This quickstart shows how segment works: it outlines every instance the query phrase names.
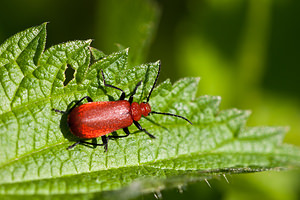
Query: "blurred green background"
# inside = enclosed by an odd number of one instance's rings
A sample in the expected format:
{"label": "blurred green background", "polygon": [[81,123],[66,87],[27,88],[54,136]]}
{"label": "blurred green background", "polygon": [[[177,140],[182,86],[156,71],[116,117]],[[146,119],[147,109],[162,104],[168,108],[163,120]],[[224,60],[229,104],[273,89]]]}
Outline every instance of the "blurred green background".
{"label": "blurred green background", "polygon": [[[103,1],[92,0],[86,1],[62,0],[17,0],[11,1],[5,0],[0,2],[0,39],[1,43],[10,36],[29,27],[38,25],[44,22],[51,22],[48,26],[47,47],[67,41],[81,39],[94,39],[92,45],[108,54],[121,48],[130,47],[130,64],[135,65],[158,60],[162,60],[162,69],[160,81],[169,78],[173,81],[186,76],[198,76],[202,78],[198,89],[198,95],[218,95],[222,97],[221,109],[236,107],[240,109],[250,109],[253,113],[248,122],[248,126],[269,125],[289,126],[290,130],[286,136],[285,141],[300,146],[300,67],[298,59],[300,58],[300,0],[188,0],[184,1],[176,0],[151,1],[147,0],[111,0]],[[222,178],[210,181],[212,188],[209,188],[205,182],[197,183],[192,183],[180,189],[173,189],[162,191],[162,198],[167,199],[270,199],[282,199],[289,200],[300,199],[300,171],[290,171],[288,172],[268,172],[227,177],[229,184]],[[156,199],[152,193],[137,199]]]}

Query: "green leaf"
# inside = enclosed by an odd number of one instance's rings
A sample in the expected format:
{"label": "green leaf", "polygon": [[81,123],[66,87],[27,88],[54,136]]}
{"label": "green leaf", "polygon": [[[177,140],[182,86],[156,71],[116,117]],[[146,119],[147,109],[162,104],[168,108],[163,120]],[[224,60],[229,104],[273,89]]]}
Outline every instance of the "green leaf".
{"label": "green leaf", "polygon": [[[46,33],[45,29],[46,23],[17,34],[0,46],[0,87],[1,99],[0,114],[0,199],[21,199],[28,198],[43,199],[48,196],[57,199],[79,198],[129,198],[144,193],[153,192],[166,188],[178,186],[194,181],[204,180],[218,176],[233,173],[243,173],[299,166],[300,162],[300,148],[281,143],[287,129],[282,127],[246,127],[245,124],[251,112],[234,109],[219,111],[220,97],[208,96],[195,97],[199,78],[184,78],[172,85],[168,80],[163,82],[153,91],[150,101],[153,110],[172,113],[184,116],[193,121],[193,126],[179,118],[161,115],[151,115],[140,120],[141,125],[158,139],[152,139],[132,126],[129,128],[132,134],[128,137],[109,141],[108,152],[105,153],[103,148],[90,148],[81,144],[70,150],[65,149],[78,139],[69,132],[67,122],[67,116],[52,112],[52,108],[67,110],[79,99],[88,95],[95,101],[110,101],[119,99],[120,91],[103,86],[101,71],[103,68],[107,83],[123,89],[128,98],[138,81],[143,81],[136,94],[134,100],[140,102],[145,100],[154,82],[160,62],[150,63],[135,67],[127,65],[128,49],[106,56],[99,51],[90,47],[90,40],[69,42],[54,46],[44,51]],[[69,65],[75,70],[74,77],[68,84],[64,84],[66,78],[65,71]],[[118,130],[116,134],[123,135],[122,131]]]}
{"label": "green leaf", "polygon": [[96,61],[100,60],[100,59],[105,57],[106,55],[101,51],[95,48],[91,47],[90,48],[91,54],[95,62]]}

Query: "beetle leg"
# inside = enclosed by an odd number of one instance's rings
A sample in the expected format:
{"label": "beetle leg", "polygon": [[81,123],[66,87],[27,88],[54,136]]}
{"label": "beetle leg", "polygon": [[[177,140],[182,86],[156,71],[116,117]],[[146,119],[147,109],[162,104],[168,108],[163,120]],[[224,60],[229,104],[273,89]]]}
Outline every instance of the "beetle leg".
{"label": "beetle leg", "polygon": [[85,99],[87,99],[88,102],[92,102],[94,101],[90,98],[92,97],[86,96],[80,99],[80,100],[76,102],[74,106],[72,106],[72,108],[68,111],[69,113],[76,107]]}
{"label": "beetle leg", "polygon": [[108,136],[108,138],[119,138],[128,137],[130,133],[127,127],[122,129],[124,130],[122,131],[124,131],[126,135],[119,135],[121,136],[117,135],[116,136],[112,135]]}
{"label": "beetle leg", "polygon": [[136,121],[133,121],[133,122],[138,129],[145,132],[150,138],[155,138],[155,136],[151,134],[145,129],[143,129],[141,125]]}
{"label": "beetle leg", "polygon": [[66,111],[62,111],[57,109],[52,108],[53,111],[58,112],[64,114],[68,113]]}
{"label": "beetle leg", "polygon": [[121,91],[122,93],[120,97],[120,100],[124,100],[125,98],[125,92],[121,89],[117,87],[106,83],[104,74],[102,69],[101,68],[102,78],[103,76],[103,81],[105,86],[113,88]]}
{"label": "beetle leg", "polygon": [[86,144],[96,146],[104,146],[105,151],[107,151],[107,145],[108,139],[107,141],[106,136],[102,136],[101,139],[102,137],[103,144],[100,144],[88,142],[81,140],[80,140],[72,145],[71,144],[68,148],[67,146],[67,150],[71,149],[78,145],[79,144]]}
{"label": "beetle leg", "polygon": [[130,105],[133,101],[133,96],[134,96],[136,92],[138,87],[141,85],[142,81],[140,81],[140,83],[139,81],[135,87],[134,92],[133,90],[132,94],[129,99],[129,100]]}
{"label": "beetle leg", "polygon": [[79,141],[75,143],[74,144],[67,147],[67,151],[68,150],[72,148],[81,143],[81,141]]}
{"label": "beetle leg", "polygon": [[74,106],[72,106],[72,108],[68,111],[63,111],[53,108],[52,109],[53,111],[58,112],[64,114],[69,113],[77,106],[85,99],[87,99],[88,102],[92,102],[94,101],[90,98],[92,97],[86,96],[84,97],[77,102],[76,102]]}
{"label": "beetle leg", "polygon": [[[102,136],[101,137],[103,144],[105,152],[107,152],[108,148],[108,139],[110,138],[106,137],[106,135]],[[101,144],[101,146],[102,146],[102,145]]]}

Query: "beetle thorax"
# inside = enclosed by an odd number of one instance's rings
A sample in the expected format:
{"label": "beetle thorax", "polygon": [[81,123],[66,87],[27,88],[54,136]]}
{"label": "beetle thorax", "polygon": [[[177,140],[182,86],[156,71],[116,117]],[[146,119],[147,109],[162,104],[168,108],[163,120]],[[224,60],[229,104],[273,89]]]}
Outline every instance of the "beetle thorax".
{"label": "beetle thorax", "polygon": [[143,103],[145,102],[138,104],[137,102],[133,102],[131,105],[131,114],[134,121],[139,121],[142,115],[146,117],[147,116],[148,116],[151,111],[151,107],[150,107],[149,103]]}

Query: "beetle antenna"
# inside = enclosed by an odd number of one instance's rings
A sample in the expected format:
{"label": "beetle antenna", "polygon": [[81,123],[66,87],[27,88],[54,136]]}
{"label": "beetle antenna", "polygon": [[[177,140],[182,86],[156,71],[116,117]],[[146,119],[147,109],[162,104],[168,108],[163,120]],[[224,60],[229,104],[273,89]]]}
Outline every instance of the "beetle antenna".
{"label": "beetle antenna", "polygon": [[154,83],[151,89],[147,98],[147,102],[149,102],[150,97],[153,90],[156,84],[160,73],[161,63],[159,60],[159,67],[157,75]]}
{"label": "beetle antenna", "polygon": [[186,120],[188,122],[192,125],[192,122],[190,121],[186,118],[182,116],[174,114],[168,113],[164,113],[153,111],[152,111],[149,113],[155,114],[159,114],[172,116],[180,118]]}

